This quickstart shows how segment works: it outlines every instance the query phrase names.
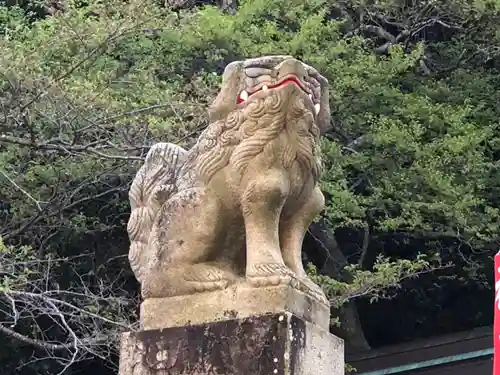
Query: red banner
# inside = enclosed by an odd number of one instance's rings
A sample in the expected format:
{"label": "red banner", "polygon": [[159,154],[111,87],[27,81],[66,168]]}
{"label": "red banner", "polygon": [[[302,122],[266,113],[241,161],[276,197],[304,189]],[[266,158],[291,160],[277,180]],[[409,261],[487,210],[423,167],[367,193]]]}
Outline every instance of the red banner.
{"label": "red banner", "polygon": [[495,255],[494,262],[495,266],[495,292],[494,315],[494,327],[493,332],[494,344],[494,354],[493,375],[500,375],[500,252]]}

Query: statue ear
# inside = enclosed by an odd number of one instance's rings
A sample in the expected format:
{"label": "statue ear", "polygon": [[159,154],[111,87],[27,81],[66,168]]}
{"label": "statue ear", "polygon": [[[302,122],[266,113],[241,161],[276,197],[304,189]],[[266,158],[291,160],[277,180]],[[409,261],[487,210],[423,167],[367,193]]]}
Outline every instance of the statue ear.
{"label": "statue ear", "polygon": [[210,122],[214,122],[226,117],[235,108],[237,97],[242,86],[243,74],[243,61],[236,61],[227,65],[223,73],[221,89],[219,93],[208,109]]}
{"label": "statue ear", "polygon": [[321,135],[325,134],[331,127],[330,121],[331,113],[329,101],[329,83],[327,79],[323,76],[313,67],[303,63],[310,76],[318,82],[320,86],[320,111],[317,116],[317,124],[320,130]]}
{"label": "statue ear", "polygon": [[329,101],[329,87],[328,80],[322,76],[320,80],[321,90],[320,111],[318,115],[318,120],[317,120],[320,131],[322,135],[326,133],[331,128],[330,121],[331,113]]}

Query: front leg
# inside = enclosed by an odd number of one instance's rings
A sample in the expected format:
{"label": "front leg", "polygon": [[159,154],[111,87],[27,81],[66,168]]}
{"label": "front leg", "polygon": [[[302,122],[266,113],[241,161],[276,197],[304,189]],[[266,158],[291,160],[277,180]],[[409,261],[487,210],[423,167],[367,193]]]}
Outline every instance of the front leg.
{"label": "front leg", "polygon": [[319,188],[315,186],[308,200],[294,211],[290,216],[283,218],[280,224],[280,239],[283,252],[283,258],[285,263],[296,275],[307,291],[313,294],[317,299],[326,304],[329,304],[321,288],[314,283],[307,275],[302,263],[302,245],[305,234],[309,226],[315,217],[323,210],[325,203],[324,196]]}
{"label": "front leg", "polygon": [[285,264],[281,255],[279,236],[279,221],[281,212],[289,191],[289,182],[285,175],[276,169],[264,173],[260,173],[249,184],[242,195],[241,206],[245,224],[246,242],[246,277],[248,282],[255,286],[275,285],[289,282],[293,274]]}

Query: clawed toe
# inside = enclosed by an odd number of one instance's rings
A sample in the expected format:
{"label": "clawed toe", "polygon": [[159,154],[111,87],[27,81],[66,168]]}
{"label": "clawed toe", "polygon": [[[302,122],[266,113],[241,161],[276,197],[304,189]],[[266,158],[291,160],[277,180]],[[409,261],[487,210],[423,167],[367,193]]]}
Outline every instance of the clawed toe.
{"label": "clawed toe", "polygon": [[194,265],[185,270],[183,278],[195,292],[206,292],[225,289],[232,283],[235,281],[234,276],[227,271],[214,266],[205,264],[197,264],[199,265]]}
{"label": "clawed toe", "polygon": [[253,286],[257,287],[281,285],[282,284],[288,284],[292,279],[295,276],[293,272],[283,264],[277,263],[260,263],[247,268],[246,277],[248,282]]}
{"label": "clawed toe", "polygon": [[264,277],[252,276],[248,276],[247,279],[250,285],[254,286],[255,287],[274,286],[291,283],[290,282],[293,276],[274,276]]}
{"label": "clawed toe", "polygon": [[301,290],[309,295],[316,300],[321,303],[329,306],[329,301],[326,296],[322,288],[315,283],[308,277],[304,277],[297,280],[298,282],[297,289]]}
{"label": "clawed toe", "polygon": [[193,288],[196,292],[206,292],[225,289],[229,285],[229,281],[225,280],[220,280],[222,281],[212,282],[192,282]]}

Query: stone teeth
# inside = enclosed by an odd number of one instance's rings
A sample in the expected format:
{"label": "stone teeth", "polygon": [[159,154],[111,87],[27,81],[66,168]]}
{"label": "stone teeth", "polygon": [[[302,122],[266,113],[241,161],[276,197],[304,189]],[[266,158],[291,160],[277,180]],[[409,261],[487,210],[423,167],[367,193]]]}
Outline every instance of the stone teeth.
{"label": "stone teeth", "polygon": [[311,100],[313,99],[313,98],[312,94],[310,94],[308,95]]}
{"label": "stone teeth", "polygon": [[249,97],[249,96],[246,90],[243,90],[240,94],[240,99],[244,101],[247,101]]}
{"label": "stone teeth", "polygon": [[321,107],[319,103],[318,103],[314,105],[315,113],[317,115],[319,114],[320,110]]}
{"label": "stone teeth", "polygon": [[262,91],[264,91],[264,92],[269,90],[268,86],[267,85],[263,85],[262,87]]}

